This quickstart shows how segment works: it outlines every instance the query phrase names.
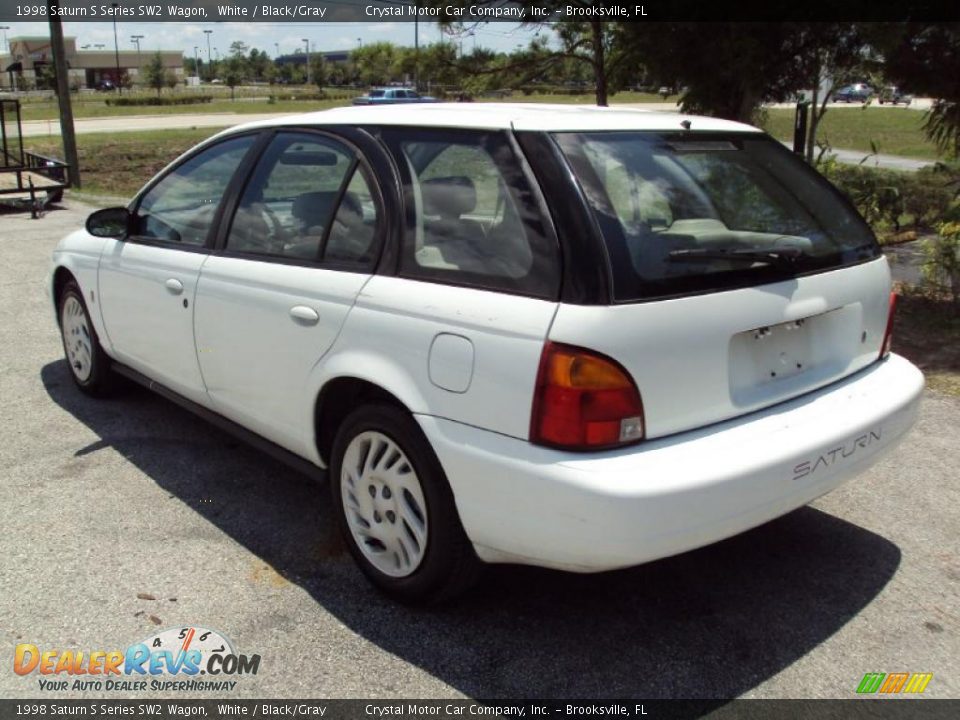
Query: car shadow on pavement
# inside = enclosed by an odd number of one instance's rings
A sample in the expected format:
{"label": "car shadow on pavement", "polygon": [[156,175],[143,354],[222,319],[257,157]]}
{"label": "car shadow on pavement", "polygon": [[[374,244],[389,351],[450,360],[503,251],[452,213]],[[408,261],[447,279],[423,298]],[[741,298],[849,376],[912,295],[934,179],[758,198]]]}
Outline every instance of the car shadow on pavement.
{"label": "car shadow on pavement", "polygon": [[[63,360],[45,365],[40,376],[51,399],[95,433],[99,440],[73,452],[76,461],[87,461],[103,448],[112,448],[158,485],[311,596],[353,632],[469,696],[481,698],[729,698],[739,696],[791,665],[839,630],[877,596],[898,569],[901,551],[885,538],[821,511],[807,507],[752,531],[709,547],[628,570],[585,576],[514,566],[491,566],[476,589],[456,604],[427,610],[399,607],[368,587],[335,531],[327,490],[152,393],[133,387],[112,400],[96,401],[75,389]],[[396,686],[397,696],[410,694],[405,686]]]}

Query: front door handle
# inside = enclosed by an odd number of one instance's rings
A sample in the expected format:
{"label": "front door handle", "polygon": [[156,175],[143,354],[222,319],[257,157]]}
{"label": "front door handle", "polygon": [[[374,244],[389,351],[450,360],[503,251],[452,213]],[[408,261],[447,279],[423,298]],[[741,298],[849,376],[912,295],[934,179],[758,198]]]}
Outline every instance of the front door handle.
{"label": "front door handle", "polygon": [[165,286],[168,291],[175,295],[179,295],[183,292],[184,288],[183,284],[179,280],[172,278],[165,281]]}
{"label": "front door handle", "polygon": [[289,313],[292,318],[299,323],[306,325],[315,325],[319,320],[319,314],[313,309],[309,307],[300,305],[290,308]]}

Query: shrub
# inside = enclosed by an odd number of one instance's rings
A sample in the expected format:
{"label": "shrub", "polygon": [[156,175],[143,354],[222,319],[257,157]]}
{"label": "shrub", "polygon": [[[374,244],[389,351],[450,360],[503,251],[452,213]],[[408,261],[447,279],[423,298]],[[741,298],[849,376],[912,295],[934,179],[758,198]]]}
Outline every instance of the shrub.
{"label": "shrub", "polygon": [[170,96],[124,97],[110,98],[105,101],[108,106],[156,106],[197,104],[209,103],[214,99],[210,96],[198,95],[187,95],[183,96]]}
{"label": "shrub", "polygon": [[949,218],[951,212],[956,212],[960,173],[950,166],[939,164],[911,173],[870,167],[863,165],[843,165],[832,159],[818,165],[818,170],[850,199],[860,213],[878,234],[890,231],[899,232],[904,225],[919,229],[935,228],[937,224]]}
{"label": "shrub", "polygon": [[921,268],[924,283],[935,292],[947,295],[954,304],[960,305],[960,222],[949,222],[938,225],[938,235],[923,242],[924,261]]}

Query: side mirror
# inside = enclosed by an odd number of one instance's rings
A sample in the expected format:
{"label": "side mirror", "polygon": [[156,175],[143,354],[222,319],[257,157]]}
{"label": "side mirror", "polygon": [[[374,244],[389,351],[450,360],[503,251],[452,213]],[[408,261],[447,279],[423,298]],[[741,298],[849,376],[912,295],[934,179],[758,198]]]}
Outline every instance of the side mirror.
{"label": "side mirror", "polygon": [[86,225],[87,232],[96,237],[122,238],[126,236],[128,232],[131,216],[127,208],[123,207],[113,207],[99,210],[93,213],[87,218]]}

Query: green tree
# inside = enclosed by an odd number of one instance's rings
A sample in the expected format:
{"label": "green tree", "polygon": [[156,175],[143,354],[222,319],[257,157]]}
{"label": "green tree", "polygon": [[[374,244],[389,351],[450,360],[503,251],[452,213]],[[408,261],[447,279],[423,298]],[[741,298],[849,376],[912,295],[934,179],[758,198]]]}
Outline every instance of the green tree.
{"label": "green tree", "polygon": [[395,76],[396,68],[397,52],[393,44],[386,42],[377,42],[368,44],[350,53],[350,59],[354,66],[360,82],[370,86],[383,85],[389,83]]}
{"label": "green tree", "polygon": [[143,76],[143,81],[145,85],[156,90],[158,98],[166,82],[166,72],[164,67],[161,53],[158,50],[147,62],[142,68]]}
{"label": "green tree", "polygon": [[246,80],[246,64],[242,56],[231,55],[222,64],[221,80],[231,89],[231,100],[235,100],[235,88]]}
{"label": "green tree", "polygon": [[814,52],[821,44],[815,31],[799,23],[679,22],[675,23],[622,23],[617,29],[621,47],[627,48],[635,67],[644,67],[650,78],[660,85],[684,88],[680,104],[684,112],[709,115],[751,123],[761,103],[786,100],[812,80]]}
{"label": "green tree", "polygon": [[274,64],[265,51],[260,51],[255,48],[250,50],[247,60],[247,66],[250,77],[256,80],[266,80],[267,69]]}
{"label": "green tree", "polygon": [[897,23],[880,25],[875,28],[874,41],[885,57],[884,69],[887,77],[910,92],[935,98],[934,103],[926,118],[924,128],[927,135],[942,151],[956,157],[960,156],[960,56],[960,22],[938,22],[934,23]]}
{"label": "green tree", "polygon": [[[594,80],[597,105],[607,106],[610,93],[622,84],[621,67],[630,56],[622,45],[622,37],[617,28],[630,23],[617,23],[594,20],[584,22],[568,21],[552,24],[546,20],[526,20],[521,24],[528,27],[555,28],[560,45],[559,49],[552,48],[546,43],[530,43],[536,50],[508,65],[486,68],[482,72],[505,72],[513,77],[513,84],[522,84],[551,73],[568,61],[584,65],[589,68]],[[553,11],[562,10],[569,6],[584,8],[611,7],[620,4],[606,0],[524,0],[521,4],[527,8],[526,18],[532,17],[531,9]],[[469,5],[503,5],[502,0],[425,0],[424,4],[439,7],[450,5],[465,7]],[[443,21],[439,24],[455,33],[464,31],[467,27],[464,23]]]}
{"label": "green tree", "polygon": [[342,86],[352,84],[355,80],[355,68],[352,62],[348,60],[344,62],[331,63],[329,69],[328,80],[331,85]]}
{"label": "green tree", "polygon": [[38,64],[34,66],[35,74],[35,81],[37,89],[51,89],[57,94],[58,88],[56,77],[56,70],[53,62],[49,63]]}
{"label": "green tree", "polygon": [[276,83],[279,77],[279,71],[276,64],[271,61],[265,66],[262,76],[262,79],[272,85]]}
{"label": "green tree", "polygon": [[329,82],[329,69],[328,64],[322,54],[317,53],[310,56],[310,75],[312,81],[316,86],[322,95],[323,89]]}

